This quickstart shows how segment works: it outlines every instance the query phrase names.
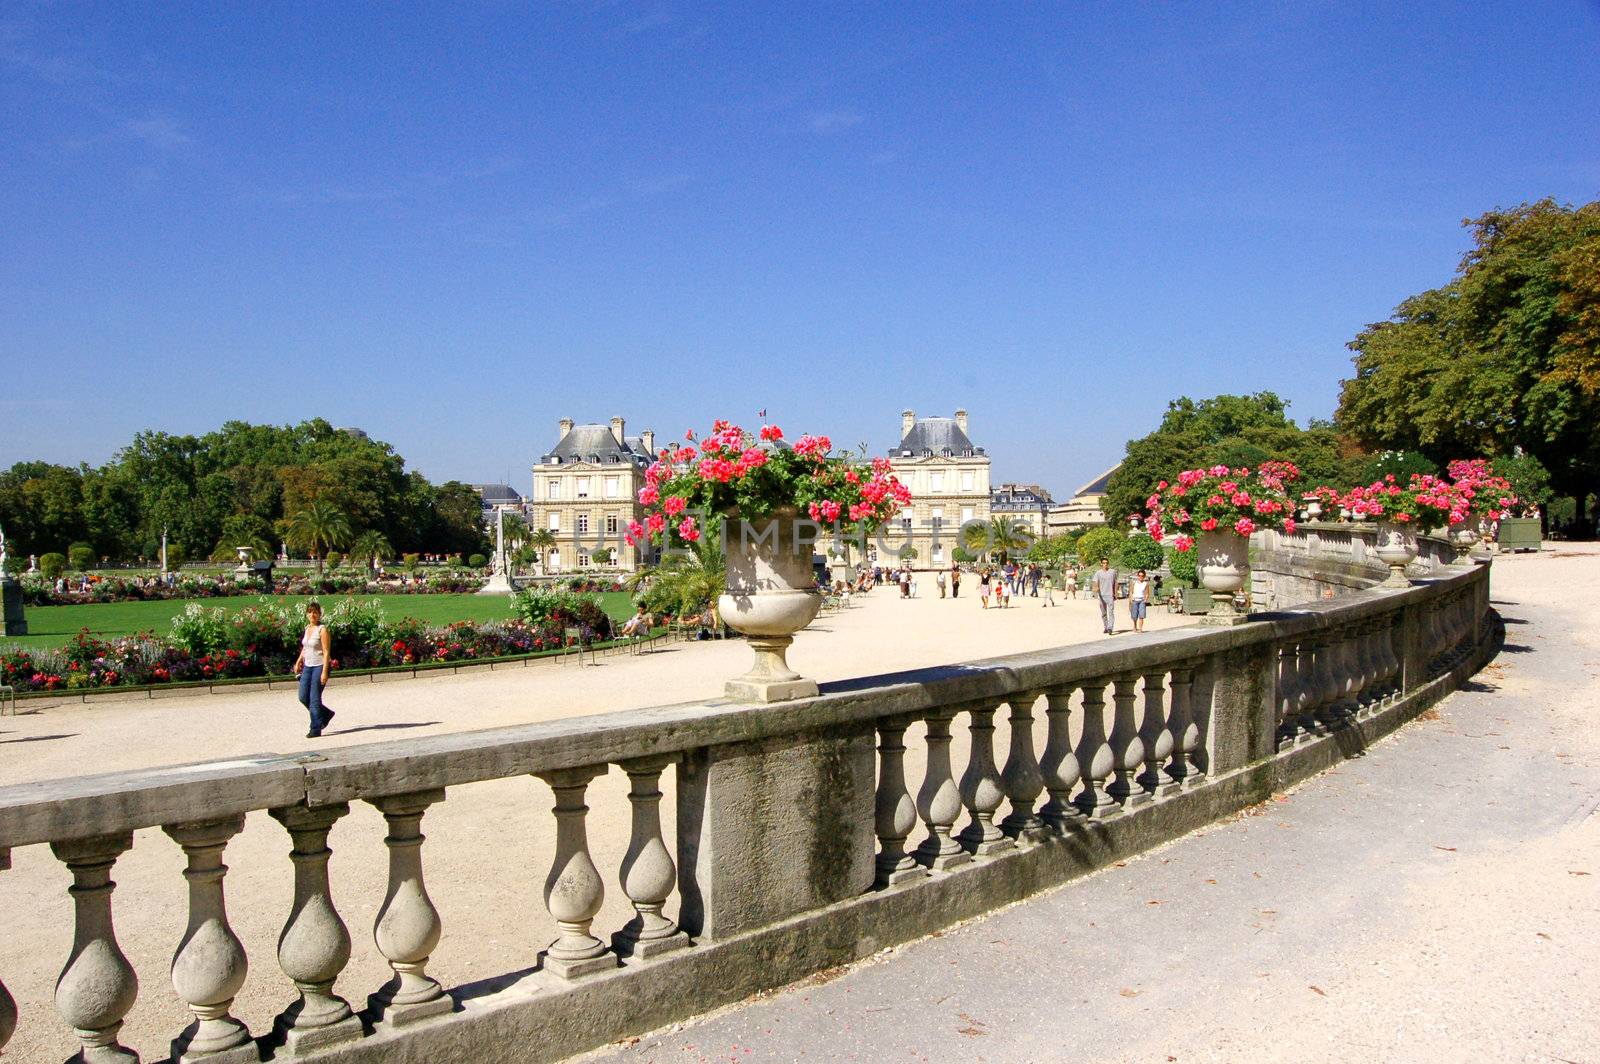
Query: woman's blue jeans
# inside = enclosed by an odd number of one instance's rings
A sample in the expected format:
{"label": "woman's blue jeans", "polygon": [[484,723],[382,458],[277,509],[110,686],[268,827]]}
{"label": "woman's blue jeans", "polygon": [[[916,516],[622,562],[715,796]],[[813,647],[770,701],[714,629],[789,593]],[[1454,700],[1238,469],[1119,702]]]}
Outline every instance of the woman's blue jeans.
{"label": "woman's blue jeans", "polygon": [[319,729],[326,723],[321,694],[322,690],[321,677],[323,666],[303,666],[299,679],[298,696],[301,703],[309,710],[312,729]]}

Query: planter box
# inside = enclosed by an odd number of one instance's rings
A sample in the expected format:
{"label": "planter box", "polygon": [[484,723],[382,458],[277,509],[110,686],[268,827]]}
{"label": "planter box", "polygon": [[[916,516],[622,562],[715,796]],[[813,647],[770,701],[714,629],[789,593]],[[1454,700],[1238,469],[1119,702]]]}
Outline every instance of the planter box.
{"label": "planter box", "polygon": [[1497,544],[1500,551],[1537,551],[1541,549],[1541,521],[1537,518],[1507,518],[1499,521]]}

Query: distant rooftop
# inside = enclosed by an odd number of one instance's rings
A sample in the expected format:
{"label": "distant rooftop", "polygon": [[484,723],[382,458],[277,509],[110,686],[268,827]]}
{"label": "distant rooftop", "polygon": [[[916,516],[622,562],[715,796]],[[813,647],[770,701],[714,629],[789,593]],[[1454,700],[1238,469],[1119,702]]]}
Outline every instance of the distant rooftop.
{"label": "distant rooftop", "polygon": [[964,415],[960,419],[934,416],[915,418],[909,429],[903,431],[902,437],[892,456],[901,457],[909,450],[913,456],[935,455],[946,456],[970,456],[984,454],[983,450],[974,446],[964,427]]}

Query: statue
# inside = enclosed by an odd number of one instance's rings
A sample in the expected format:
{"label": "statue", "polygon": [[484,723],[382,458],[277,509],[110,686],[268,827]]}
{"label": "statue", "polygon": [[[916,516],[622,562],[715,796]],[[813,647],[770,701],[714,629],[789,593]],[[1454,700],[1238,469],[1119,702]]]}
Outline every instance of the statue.
{"label": "statue", "polygon": [[5,537],[3,529],[0,529],[0,577],[7,575],[7,555]]}
{"label": "statue", "polygon": [[29,566],[28,573],[32,574],[38,572],[37,561],[37,556],[33,554],[29,554]]}

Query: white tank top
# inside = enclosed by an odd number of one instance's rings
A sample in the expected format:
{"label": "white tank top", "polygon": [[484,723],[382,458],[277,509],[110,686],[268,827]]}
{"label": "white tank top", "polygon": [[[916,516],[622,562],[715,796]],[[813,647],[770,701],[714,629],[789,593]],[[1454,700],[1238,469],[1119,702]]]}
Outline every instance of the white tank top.
{"label": "white tank top", "polygon": [[322,638],[323,625],[308,625],[302,639],[303,664],[308,667],[324,665],[321,637]]}

